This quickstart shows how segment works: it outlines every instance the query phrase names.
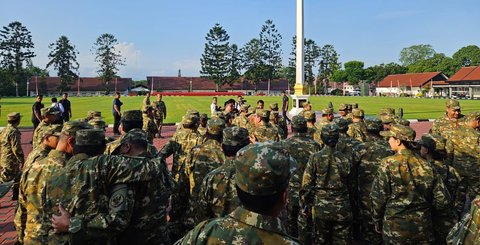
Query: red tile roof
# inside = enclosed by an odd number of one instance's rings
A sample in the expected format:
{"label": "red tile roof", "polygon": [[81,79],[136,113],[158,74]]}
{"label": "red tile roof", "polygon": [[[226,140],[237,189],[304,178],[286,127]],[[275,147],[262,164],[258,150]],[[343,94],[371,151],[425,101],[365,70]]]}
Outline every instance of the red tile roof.
{"label": "red tile roof", "polygon": [[[153,80],[153,90],[164,91],[174,90],[175,91],[188,91],[190,87],[190,80],[192,83],[192,90],[196,91],[201,90],[215,91],[216,87],[215,83],[211,80],[205,78],[197,77],[169,77],[149,76],[146,78],[148,82],[148,87],[151,88],[152,78]],[[233,90],[255,90],[255,85],[248,83],[246,80],[241,82],[230,85],[224,85],[219,88],[220,91]],[[285,79],[276,79],[271,82],[270,86],[270,90],[275,91],[280,91],[288,89],[288,81]],[[268,85],[268,81],[262,81],[257,84],[257,90],[267,90]]]}
{"label": "red tile roof", "polygon": [[473,66],[469,67],[463,67],[449,79],[448,78],[448,82],[468,81],[480,81],[480,66]]}
{"label": "red tile roof", "polygon": [[420,87],[431,81],[444,81],[448,79],[446,76],[439,72],[427,72],[423,73],[418,73],[396,74],[390,75],[386,77],[379,83],[378,87],[388,87],[392,86],[394,87],[401,86],[405,86],[410,87],[408,86]]}
{"label": "red tile roof", "polygon": [[[41,83],[45,82],[46,90],[45,92],[57,91],[60,83],[60,77],[48,77],[44,78],[38,77],[39,78],[33,77],[30,80],[30,86],[29,91],[36,91],[37,81],[39,90],[42,87]],[[84,77],[80,78],[80,82],[79,86],[81,91],[105,91],[105,86],[103,82],[99,78]],[[130,88],[132,82],[132,78],[119,78],[113,81],[108,84],[109,91],[115,91],[115,86],[117,91],[124,91]],[[77,91],[77,80],[75,83],[70,86],[70,91]]]}

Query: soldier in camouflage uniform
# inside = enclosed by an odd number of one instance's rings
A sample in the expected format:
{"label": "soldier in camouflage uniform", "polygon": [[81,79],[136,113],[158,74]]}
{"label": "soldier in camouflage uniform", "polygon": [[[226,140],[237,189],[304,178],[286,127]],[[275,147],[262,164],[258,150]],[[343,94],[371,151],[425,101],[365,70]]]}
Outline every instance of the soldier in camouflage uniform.
{"label": "soldier in camouflage uniform", "polygon": [[17,200],[18,196],[18,182],[20,181],[21,171],[22,166],[24,162],[24,155],[23,151],[21,147],[21,134],[17,127],[20,123],[21,119],[20,113],[16,112],[12,112],[7,115],[7,125],[0,133],[0,147],[1,151],[0,160],[0,184],[7,182],[13,181],[13,195],[12,200]]}
{"label": "soldier in camouflage uniform", "polygon": [[46,200],[44,195],[46,185],[52,174],[61,170],[73,153],[76,130],[91,128],[91,126],[85,122],[72,120],[64,123],[62,130],[56,149],[51,150],[46,158],[32,163],[28,169],[25,169],[21,185],[19,204],[15,218],[15,224],[19,243],[30,244],[46,244],[49,231],[51,227],[50,217],[51,213],[48,209],[45,209]]}
{"label": "soldier in camouflage uniform", "polygon": [[344,103],[340,104],[338,110],[340,117],[346,120],[349,124],[352,122],[352,118],[350,113],[349,115],[348,104],[342,104]]}
{"label": "soldier in camouflage uniform", "polygon": [[307,111],[312,111],[312,106],[310,102],[308,101],[305,102],[304,101],[302,105],[303,109],[304,110],[300,111],[301,112],[297,115],[301,116],[304,116],[304,113]]}
{"label": "soldier in camouflage uniform", "polygon": [[93,119],[97,117],[100,118],[102,117],[100,111],[90,110],[87,113],[87,117],[85,119],[86,122],[88,122]]}
{"label": "soldier in camouflage uniform", "polygon": [[451,135],[453,130],[461,128],[464,124],[464,115],[461,114],[461,109],[460,104],[457,100],[450,99],[446,101],[446,111],[445,115],[440,118],[436,119],[433,123],[431,130],[430,128],[430,133],[437,134],[442,136],[448,140]]}
{"label": "soldier in camouflage uniform", "polygon": [[162,166],[163,170],[163,175],[149,181],[130,184],[128,186],[134,194],[135,203],[133,209],[129,225],[125,230],[117,236],[117,241],[119,245],[123,244],[127,245],[136,244],[170,244],[170,240],[168,236],[167,223],[167,209],[170,194],[174,191],[175,185],[167,167],[166,162],[155,158],[147,152],[147,136],[145,132],[137,129],[133,129],[122,138],[122,146],[120,150],[120,154],[124,154],[128,156],[136,156],[148,158],[151,161],[157,162],[157,165]]}
{"label": "soldier in camouflage uniform", "polygon": [[382,121],[380,120],[382,119],[374,118],[369,118],[364,120],[365,125],[367,130],[367,137],[368,141],[374,141],[378,142],[382,144],[386,147],[389,148],[388,142],[385,139],[385,138],[380,135],[379,132],[384,130],[384,126]]}
{"label": "soldier in camouflage uniform", "polygon": [[171,218],[168,224],[169,234],[172,241],[177,240],[185,234],[184,221],[186,211],[188,204],[190,190],[189,179],[186,170],[186,160],[192,148],[203,143],[203,138],[197,131],[199,117],[193,113],[188,112],[182,119],[182,128],[178,130],[159,152],[158,157],[162,159],[166,159],[173,154],[173,164],[171,170],[172,175],[175,180],[177,187],[177,191],[172,196],[172,209],[170,215]]}
{"label": "soldier in camouflage uniform", "polygon": [[462,219],[462,220],[455,225],[448,235],[447,240],[447,244],[462,245],[476,245],[480,244],[480,228],[479,230],[480,222],[480,196],[477,196],[475,200],[472,202],[470,210]]}
{"label": "soldier in camouflage uniform", "polygon": [[199,121],[199,126],[197,130],[202,137],[205,137],[207,132],[207,124],[208,118],[207,114],[203,113],[204,114],[200,114]]}
{"label": "soldier in camouflage uniform", "polygon": [[287,202],[287,192],[290,175],[290,168],[297,163],[285,153],[279,143],[265,142],[248,146],[238,152],[235,161],[235,179],[238,196],[242,205],[225,217],[202,222],[175,244],[207,244],[211,243],[226,244],[298,244],[296,240],[287,234],[279,218],[280,213],[284,208]]}
{"label": "soldier in camouflage uniform", "polygon": [[58,117],[60,113],[61,112],[52,107],[48,107],[46,108],[42,108],[41,110],[41,114],[43,118],[42,120],[35,130],[34,130],[32,143],[33,147],[34,148],[35,148],[42,144],[43,138],[41,137],[45,134],[41,131],[47,130],[47,127],[55,121]]}
{"label": "soldier in camouflage uniform", "polygon": [[286,139],[287,137],[287,131],[284,131],[280,125],[279,122],[279,112],[277,111],[271,111],[269,121],[273,128],[274,126],[280,134],[280,139]]}
{"label": "soldier in camouflage uniform", "polygon": [[153,144],[153,139],[158,132],[158,127],[155,125],[153,115],[153,110],[154,110],[153,106],[149,105],[144,107],[143,114],[142,113],[143,121],[143,128],[142,128],[147,134],[148,143]]}
{"label": "soldier in camouflage uniform", "polygon": [[29,168],[30,165],[36,161],[40,161],[42,159],[46,157],[51,150],[56,148],[58,141],[63,125],[59,124],[51,124],[47,129],[43,131],[44,135],[41,137],[43,140],[42,144],[36,148],[32,149],[24,163],[23,168],[24,170]]}
{"label": "soldier in camouflage uniform", "polygon": [[[287,134],[288,136],[288,128],[287,124],[286,119],[285,120],[286,115],[280,115],[279,113],[278,118],[278,123],[279,127],[283,130],[285,136],[284,140],[286,137]],[[272,103],[270,106],[271,111],[274,112],[279,112],[279,108],[278,103]]]}
{"label": "soldier in camouflage uniform", "polygon": [[358,201],[360,228],[361,239],[367,244],[382,244],[382,235],[375,230],[375,225],[372,218],[372,207],[370,197],[371,187],[381,162],[385,158],[395,154],[390,148],[388,144],[383,138],[379,139],[379,133],[383,128],[382,122],[377,119],[373,119],[371,120],[365,120],[367,130],[371,139],[378,139],[363,143],[363,153],[357,168],[356,168],[358,184]]}
{"label": "soldier in camouflage uniform", "polygon": [[451,134],[447,139],[446,149],[447,153],[447,163],[448,163],[457,170],[461,177],[466,179],[468,196],[471,200],[480,194],[480,171],[479,167],[480,157],[480,134],[478,130],[479,126],[480,115],[477,111],[469,114],[462,118],[464,127],[455,129],[451,132]]}
{"label": "soldier in camouflage uniform", "polygon": [[[308,130],[307,126],[307,122],[305,118],[301,116],[294,116],[291,121],[291,125],[293,133],[293,136],[283,141],[284,148],[297,163],[296,169],[291,178],[289,188],[290,189],[287,207],[287,222],[286,220],[288,234],[303,239],[312,235],[310,234],[303,234],[299,237],[299,232],[307,233],[307,229],[311,229],[311,223],[307,224],[304,216],[300,216],[300,208],[299,204],[300,200],[299,194],[301,187],[303,175],[305,168],[310,156],[317,152],[321,149],[320,145],[307,135]],[[301,240],[302,244],[306,241]],[[297,219],[302,218],[301,221]]]}
{"label": "soldier in camouflage uniform", "polygon": [[430,163],[441,177],[451,197],[452,202],[451,207],[454,209],[449,209],[444,212],[436,212],[432,214],[433,218],[435,239],[437,244],[446,244],[446,238],[448,234],[461,215],[464,206],[466,194],[466,183],[460,176],[456,170],[445,162],[446,154],[445,147],[446,139],[439,135],[431,134],[424,134],[418,143],[421,147],[420,152],[421,156]]}
{"label": "soldier in camouflage uniform", "polygon": [[281,137],[280,133],[277,128],[272,127],[269,123],[269,117],[270,111],[262,109],[257,109],[256,112],[256,120],[255,118],[256,126],[250,132],[250,137],[252,142],[264,142],[269,140],[274,141],[279,141]]}
{"label": "soldier in camouflage uniform", "polygon": [[[318,142],[319,142],[318,139],[314,138],[316,137],[317,128],[315,127],[316,117],[315,112],[311,111],[306,111],[308,112],[305,112],[303,117],[306,119],[307,123],[307,134],[313,139]],[[321,143],[321,138],[320,141]]]}
{"label": "soldier in camouflage uniform", "polygon": [[162,99],[162,96],[159,92],[157,95],[157,101],[153,102],[152,106],[153,105],[155,109],[154,114],[155,124],[157,125],[158,129],[158,137],[161,138],[162,138],[161,132],[163,124],[163,120],[165,119],[167,115],[167,111],[165,103]]}
{"label": "soldier in camouflage uniform", "polygon": [[142,107],[143,108],[146,106],[151,105],[150,98],[150,94],[151,96],[150,92],[146,92],[145,96],[143,100]]}
{"label": "soldier in camouflage uniform", "polygon": [[381,232],[385,244],[434,244],[432,221],[432,210],[440,211],[450,208],[450,196],[440,177],[430,164],[414,153],[412,143],[415,138],[415,131],[409,127],[394,124],[389,131],[382,131],[381,135],[389,138],[390,148],[397,153],[383,160],[372,185],[370,196],[372,201],[373,220],[377,231]]}
{"label": "soldier in camouflage uniform", "polygon": [[352,219],[351,201],[350,200],[353,187],[350,181],[352,180],[351,171],[352,165],[348,157],[335,149],[339,136],[339,130],[337,126],[333,124],[326,124],[322,129],[321,136],[325,146],[322,150],[311,156],[306,166],[302,183],[301,198],[303,210],[303,215],[310,217],[313,222],[313,244],[351,244],[352,240],[352,229],[351,225]]}
{"label": "soldier in camouflage uniform", "polygon": [[358,140],[362,142],[364,142],[368,141],[368,135],[364,121],[364,111],[361,109],[354,109],[352,112],[352,123],[348,127],[347,135]]}
{"label": "soldier in camouflage uniform", "polygon": [[321,132],[321,128],[325,125],[330,124],[333,120],[333,109],[329,108],[326,108],[322,110],[322,118],[318,121],[317,121],[315,125],[319,132],[320,130]]}
{"label": "soldier in camouflage uniform", "polygon": [[250,115],[249,112],[250,105],[246,104],[243,104],[240,109],[240,114],[232,121],[232,125],[234,125],[242,128],[249,129],[249,125],[248,116]]}
{"label": "soldier in camouflage uniform", "polygon": [[76,131],[74,155],[66,164],[64,168],[53,174],[46,187],[46,209],[54,212],[51,218],[53,230],[49,232],[49,241],[53,243],[62,243],[67,241],[71,244],[107,244],[116,242],[114,238],[117,233],[125,230],[129,223],[134,204],[134,193],[128,189],[128,184],[151,181],[163,176],[165,166],[147,158],[107,155],[102,154],[105,147],[105,136],[102,130],[89,129]]}
{"label": "soldier in camouflage uniform", "polygon": [[223,135],[222,148],[226,158],[224,164],[206,175],[199,190],[199,196],[195,214],[195,224],[213,218],[223,217],[234,211],[241,204],[236,194],[235,181],[235,171],[234,158],[237,152],[249,144],[248,130],[235,126],[223,129]]}

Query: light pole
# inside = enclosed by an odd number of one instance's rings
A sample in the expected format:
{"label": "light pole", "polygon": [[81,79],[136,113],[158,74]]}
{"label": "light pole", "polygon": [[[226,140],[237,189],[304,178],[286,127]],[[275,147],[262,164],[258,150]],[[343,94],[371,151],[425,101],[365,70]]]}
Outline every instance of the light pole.
{"label": "light pole", "polygon": [[29,97],[29,85],[30,83],[28,79],[26,83],[27,86],[25,87],[27,87],[26,92],[27,97]]}

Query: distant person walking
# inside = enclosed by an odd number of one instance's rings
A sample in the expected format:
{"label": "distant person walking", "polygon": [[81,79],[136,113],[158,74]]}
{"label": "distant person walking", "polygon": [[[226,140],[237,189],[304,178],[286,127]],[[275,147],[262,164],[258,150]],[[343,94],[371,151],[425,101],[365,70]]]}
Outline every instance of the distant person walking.
{"label": "distant person walking", "polygon": [[162,96],[159,92],[157,95],[157,100],[153,102],[154,112],[154,122],[158,129],[158,135],[156,135],[160,138],[163,138],[161,134],[162,127],[163,125],[163,121],[166,117],[167,115],[167,111],[166,106],[163,100],[162,101]]}
{"label": "distant person walking", "polygon": [[51,100],[52,103],[50,107],[55,108],[58,112],[59,110],[59,114],[56,119],[53,123],[54,124],[63,124],[63,114],[65,110],[64,109],[63,105],[60,103],[58,101],[56,97],[53,97]]}
{"label": "distant person walking", "polygon": [[289,100],[288,96],[287,96],[285,91],[282,91],[281,96],[282,94],[282,115],[288,123],[291,123],[291,121],[287,116],[287,112],[289,108]]}
{"label": "distant person walking", "polygon": [[210,106],[211,113],[212,117],[214,115],[216,115],[216,111],[218,110],[217,103],[217,97],[213,97],[212,102]]}
{"label": "distant person walking", "polygon": [[151,105],[150,98],[150,92],[146,92],[144,100],[143,99],[142,109],[146,106]]}
{"label": "distant person walking", "polygon": [[64,93],[62,99],[58,102],[63,106],[64,110],[62,114],[63,119],[65,122],[70,120],[69,119],[72,117],[71,104],[71,103],[68,99],[68,93]]}
{"label": "distant person walking", "polygon": [[120,124],[121,116],[121,107],[123,104],[120,100],[121,95],[120,94],[119,92],[116,92],[114,98],[113,103],[112,112],[114,119],[114,123],[113,130],[114,134],[119,135],[120,135],[120,133],[118,129]]}
{"label": "distant person walking", "polygon": [[36,102],[33,104],[32,109],[32,121],[34,130],[36,129],[42,119],[41,113],[41,109],[44,108],[44,104],[40,102],[42,102],[43,96],[41,95],[37,95],[36,98]]}

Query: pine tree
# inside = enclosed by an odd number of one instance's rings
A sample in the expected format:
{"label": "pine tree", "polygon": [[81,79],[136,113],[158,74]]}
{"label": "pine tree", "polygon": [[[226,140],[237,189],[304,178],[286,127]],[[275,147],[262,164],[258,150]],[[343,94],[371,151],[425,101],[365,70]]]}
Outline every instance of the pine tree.
{"label": "pine tree", "polygon": [[243,66],[245,70],[245,75],[244,73],[245,78],[256,86],[264,78],[266,66],[263,62],[263,52],[260,44],[260,40],[255,38],[246,43],[245,45],[241,50]]}
{"label": "pine tree", "polygon": [[207,34],[204,52],[201,59],[201,69],[200,73],[202,77],[205,77],[215,82],[217,88],[215,89],[218,91],[220,86],[224,85],[229,72],[229,61],[228,57],[229,51],[229,36],[220,24],[216,23],[214,27],[211,28]]}
{"label": "pine tree", "polygon": [[241,55],[237,45],[233,43],[229,49],[228,56],[229,65],[228,68],[228,72],[226,82],[230,85],[231,85],[239,81],[241,74],[240,75],[241,67]]}
{"label": "pine tree", "polygon": [[282,37],[274,25],[272,20],[267,20],[262,27],[260,34],[260,42],[263,54],[263,63],[267,66],[265,77],[268,81],[268,93],[269,95],[270,84],[272,79],[276,77],[277,71],[281,68],[282,64],[282,60],[281,56],[282,54],[281,43]]}
{"label": "pine tree", "polygon": [[57,89],[61,93],[68,90],[78,77],[77,73],[78,71],[79,65],[76,60],[76,56],[78,52],[66,36],[62,36],[54,43],[50,43],[49,47],[51,51],[48,56],[50,59],[46,67],[53,66],[57,70],[57,74],[60,78],[60,84]]}
{"label": "pine tree", "polygon": [[119,69],[118,66],[125,65],[125,61],[122,57],[120,51],[115,50],[115,47],[118,43],[117,39],[111,34],[105,33],[98,37],[92,48],[93,52],[95,55],[95,61],[99,63],[99,68],[97,71],[101,79],[105,84],[106,93],[110,92],[109,91],[108,84],[116,77]]}
{"label": "pine tree", "polygon": [[328,83],[330,79],[330,78],[336,70],[340,69],[341,65],[341,64],[338,60],[339,55],[338,55],[333,46],[333,45],[328,44],[323,46],[320,50],[320,57],[318,73],[318,79],[316,80],[322,81],[323,92],[326,93],[328,88]]}

